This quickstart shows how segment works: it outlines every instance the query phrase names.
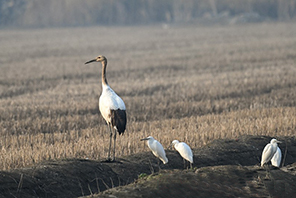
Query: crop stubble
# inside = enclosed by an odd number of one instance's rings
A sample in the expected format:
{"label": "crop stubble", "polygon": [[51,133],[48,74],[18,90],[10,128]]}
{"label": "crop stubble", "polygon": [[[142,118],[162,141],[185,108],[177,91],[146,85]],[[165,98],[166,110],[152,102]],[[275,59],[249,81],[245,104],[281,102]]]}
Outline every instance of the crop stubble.
{"label": "crop stubble", "polygon": [[94,27],[51,29],[0,30],[1,43],[0,48],[0,135],[0,169],[5,170],[27,166],[44,160],[64,158],[78,158],[101,159],[107,156],[109,134],[106,126],[98,111],[98,100],[101,90],[101,67],[97,64],[84,66],[84,62],[100,54],[105,55],[108,59],[107,77],[110,85],[124,100],[127,108],[128,120],[127,130],[124,135],[117,138],[117,156],[132,154],[148,150],[139,139],[151,135],[167,147],[173,139],[185,141],[192,147],[199,147],[217,138],[228,138],[233,139],[243,134],[255,135],[282,136],[294,136],[296,125],[295,97],[296,75],[296,25],[286,23],[250,24],[243,26],[174,26],[164,29],[160,26],[124,27]]}

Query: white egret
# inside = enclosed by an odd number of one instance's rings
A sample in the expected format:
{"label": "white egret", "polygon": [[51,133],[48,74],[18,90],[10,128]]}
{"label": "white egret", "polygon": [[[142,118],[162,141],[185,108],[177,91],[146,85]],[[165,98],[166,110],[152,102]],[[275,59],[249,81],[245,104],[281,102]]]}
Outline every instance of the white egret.
{"label": "white egret", "polygon": [[163,163],[164,164],[168,163],[168,159],[167,159],[165,151],[163,147],[160,142],[159,142],[156,140],[151,136],[148,137],[140,140],[142,141],[147,140],[147,144],[150,149],[155,156],[160,159]]}
{"label": "white egret", "polygon": [[[114,139],[114,142],[113,157],[112,161],[115,161],[115,152],[116,134],[116,130],[119,134],[123,134],[126,128],[126,109],[125,105],[123,101],[111,88],[107,82],[106,74],[107,60],[105,56],[100,55],[94,59],[89,61],[84,64],[87,64],[93,62],[101,62],[102,66],[102,91],[101,95],[99,99],[99,107],[101,114],[107,123],[108,127],[110,131],[110,139],[108,157],[107,161],[111,161],[111,156],[110,156],[112,140],[112,135]],[[113,132],[112,127],[114,130],[114,135]]]}
{"label": "white egret", "polygon": [[282,155],[281,151],[279,147],[277,147],[277,150],[273,156],[271,160],[271,164],[276,167],[280,167]]}
{"label": "white egret", "polygon": [[272,158],[276,152],[277,150],[277,143],[281,143],[281,142],[275,139],[272,139],[269,144],[266,145],[262,153],[261,162],[261,166],[265,165],[264,164],[269,162]]}
{"label": "white egret", "polygon": [[178,140],[174,140],[173,139],[172,144],[182,157],[184,159],[190,162],[190,165],[192,169],[193,160],[193,156],[191,148],[185,143],[183,142],[179,142]]}

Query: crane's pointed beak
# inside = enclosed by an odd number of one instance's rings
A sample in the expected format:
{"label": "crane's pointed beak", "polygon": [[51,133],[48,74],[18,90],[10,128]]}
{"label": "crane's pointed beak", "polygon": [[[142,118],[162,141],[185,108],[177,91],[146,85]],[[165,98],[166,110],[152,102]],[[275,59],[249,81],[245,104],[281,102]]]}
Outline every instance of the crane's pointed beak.
{"label": "crane's pointed beak", "polygon": [[142,138],[144,139],[140,139],[140,141],[144,141],[150,139],[148,138]]}
{"label": "crane's pointed beak", "polygon": [[84,63],[87,64],[88,64],[92,62],[96,62],[96,59],[91,60]]}

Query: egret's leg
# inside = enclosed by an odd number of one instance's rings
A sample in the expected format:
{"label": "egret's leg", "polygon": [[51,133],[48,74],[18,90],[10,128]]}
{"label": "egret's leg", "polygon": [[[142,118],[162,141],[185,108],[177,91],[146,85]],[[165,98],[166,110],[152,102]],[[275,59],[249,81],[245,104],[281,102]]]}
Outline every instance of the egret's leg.
{"label": "egret's leg", "polygon": [[150,166],[151,173],[154,174],[154,169],[151,162],[149,158],[148,158]]}
{"label": "egret's leg", "polygon": [[190,169],[192,169],[192,163],[190,163]]}
{"label": "egret's leg", "polygon": [[113,145],[114,143],[113,157],[113,161],[115,161],[115,154],[116,140],[116,134],[117,134],[115,130],[114,132],[114,140]]}
{"label": "egret's leg", "polygon": [[110,161],[111,159],[110,153],[111,151],[112,137],[113,134],[112,133],[111,127],[108,125],[108,127],[110,131],[110,141],[109,145],[108,158],[107,160]]}
{"label": "egret's leg", "polygon": [[271,165],[267,164],[265,164],[263,165],[266,172],[266,179],[271,179],[271,172],[270,168],[271,170]]}
{"label": "egret's leg", "polygon": [[158,159],[158,163],[156,164],[158,164],[159,172],[161,171],[160,164],[161,162],[162,164],[161,160]]}

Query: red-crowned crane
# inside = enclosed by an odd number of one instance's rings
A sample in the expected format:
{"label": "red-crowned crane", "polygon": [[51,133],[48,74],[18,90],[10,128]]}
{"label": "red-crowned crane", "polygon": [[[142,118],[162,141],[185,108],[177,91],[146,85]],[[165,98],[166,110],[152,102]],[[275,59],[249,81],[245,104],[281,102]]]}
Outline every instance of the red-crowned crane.
{"label": "red-crowned crane", "polygon": [[[123,134],[126,128],[126,109],[125,105],[123,101],[111,88],[108,84],[107,81],[106,74],[107,60],[105,56],[100,55],[94,59],[89,61],[84,64],[86,64],[94,62],[101,62],[102,66],[102,91],[101,95],[99,99],[99,107],[101,115],[102,115],[106,122],[110,131],[110,139],[108,156],[107,161],[116,161],[115,160],[115,156],[116,134],[116,130],[119,134]],[[113,145],[114,143],[113,154],[113,159],[111,160],[111,156],[110,156],[112,141],[112,135],[114,139]],[[112,129],[112,128],[114,129],[114,134]]]}

